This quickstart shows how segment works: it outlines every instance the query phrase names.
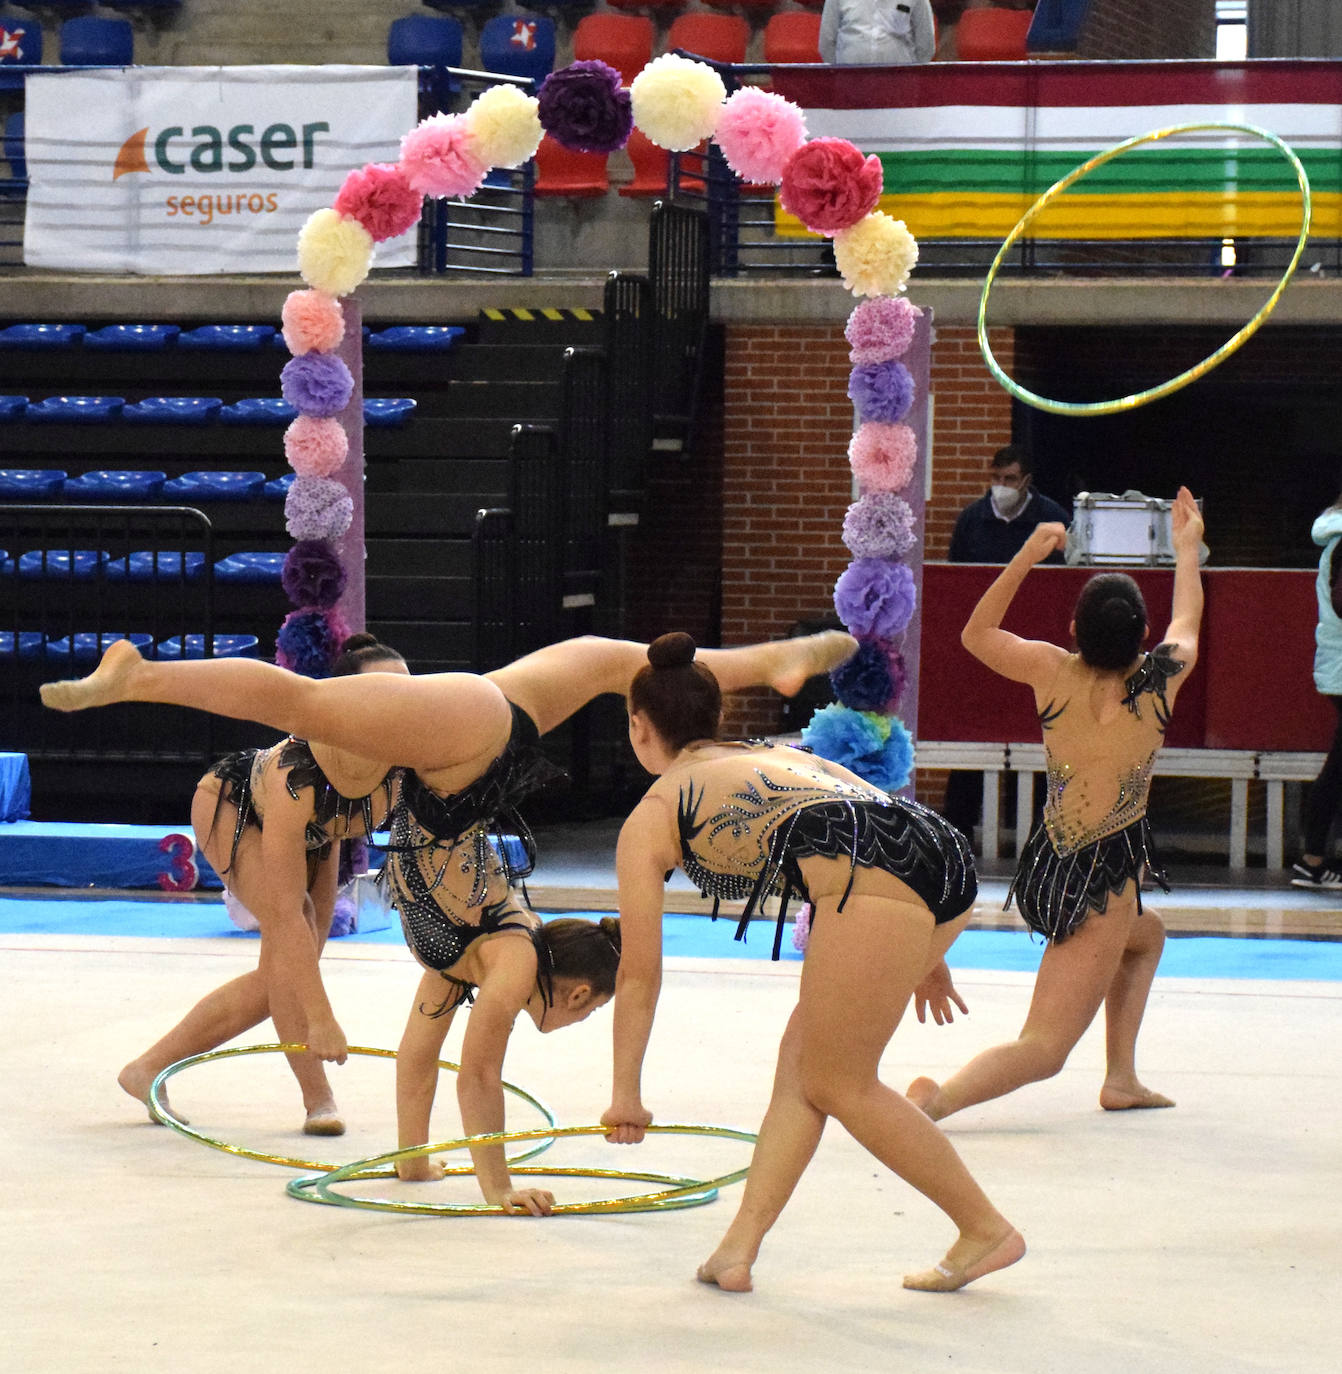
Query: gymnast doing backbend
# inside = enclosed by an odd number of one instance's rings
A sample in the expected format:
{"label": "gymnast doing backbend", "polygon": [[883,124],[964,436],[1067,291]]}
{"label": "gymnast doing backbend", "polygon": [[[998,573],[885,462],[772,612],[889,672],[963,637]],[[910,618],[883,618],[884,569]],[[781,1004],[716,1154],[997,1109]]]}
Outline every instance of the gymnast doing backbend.
{"label": "gymnast doing backbend", "polygon": [[[463,1127],[470,1136],[503,1130],[502,1068],[509,1032],[522,1009],[544,1031],[576,1023],[610,998],[621,949],[618,922],[560,921],[542,923],[511,885],[531,868],[535,848],[515,808],[551,773],[537,740],[601,693],[625,693],[646,654],[646,645],[587,637],[551,645],[486,675],[365,672],[359,676],[313,680],[255,660],[229,659],[165,662],[143,660],[127,640],[114,643],[90,678],[44,685],[43,702],[62,711],[127,701],[168,702],[259,722],[357,755],[370,775],[395,765],[403,769],[389,817],[391,837],[385,875],[411,951],[426,969],[397,1056],[398,1137],[402,1147],[426,1143],[441,1046],[458,1005],[475,997],[461,1055],[458,1091]],[[856,641],[839,632],[707,652],[704,656],[732,690],[764,684],[791,696],[812,676],[836,666],[852,653]],[[347,1044],[321,989],[315,940],[308,933],[305,947],[295,939],[293,984],[307,991],[297,1019],[275,1027],[285,1043],[305,1043],[316,1057],[344,1062]],[[540,1215],[550,1211],[554,1199],[542,1189],[512,1189],[501,1144],[471,1150],[485,1200]],[[497,833],[503,820],[519,831],[528,859],[523,866],[512,865]],[[399,1166],[403,1178],[431,1179],[443,1173],[435,1162],[416,1158]]]}
{"label": "gymnast doing backbend", "polygon": [[1172,1100],[1145,1087],[1137,1077],[1134,1048],[1165,938],[1162,922],[1140,899],[1144,875],[1169,891],[1146,812],[1150,780],[1178,692],[1196,663],[1203,598],[1199,567],[1203,520],[1190,490],[1181,486],[1171,512],[1175,567],[1171,620],[1161,642],[1146,654],[1140,650],[1149,630],[1146,607],[1135,581],[1123,574],[1103,573],[1088,580],[1078,600],[1071,629],[1078,648],[1073,654],[1050,642],[1021,639],[1000,626],[1028,571],[1066,541],[1061,524],[1041,524],[980,600],[961,634],[965,647],[995,672],[1033,688],[1046,753],[1047,787],[1043,821],[1024,847],[1010,892],[1028,926],[1047,940],[1024,1027],[1016,1040],[984,1051],[941,1085],[926,1076],[911,1083],[908,1096],[934,1120],[1058,1073],[1101,1006],[1105,1006],[1107,1067],[1099,1101],[1106,1110],[1171,1107]]}
{"label": "gymnast doing backbend", "polygon": [[776,1220],[817,1147],[827,1117],[833,1116],[874,1156],[945,1211],[960,1231],[943,1260],[929,1271],[905,1277],[904,1287],[949,1291],[1021,1259],[1026,1243],[987,1198],[938,1127],[878,1077],[878,1063],[912,996],[946,1020],[955,994],[943,956],[969,917],[977,886],[969,845],[958,831],[926,808],[883,792],[842,767],[786,745],[720,742],[720,685],[688,635],[669,635],[655,641],[629,692],[629,731],[635,754],[656,780],[622,828],[617,851],[623,953],[614,996],[614,1100],[602,1119],[615,1143],[636,1143],[653,1118],[642,1102],[641,1071],[660,990],[663,889],[667,872],[678,865],[711,896],[748,901],[742,927],[762,897],[781,886],[801,891],[813,907],[812,923],[796,1005],[781,1042],[771,1101],[760,1129],[739,1212],[697,1277],[728,1290],[747,1291],[762,1239]]}

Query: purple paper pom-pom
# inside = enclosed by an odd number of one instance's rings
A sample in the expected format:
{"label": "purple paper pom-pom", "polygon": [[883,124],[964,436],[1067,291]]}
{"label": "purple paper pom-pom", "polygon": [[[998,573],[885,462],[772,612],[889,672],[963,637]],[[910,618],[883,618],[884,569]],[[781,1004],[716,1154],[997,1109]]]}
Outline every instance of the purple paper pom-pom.
{"label": "purple paper pom-pom", "polygon": [[286,529],[291,537],[298,541],[338,539],[349,528],[353,514],[353,499],[340,483],[328,478],[310,478],[298,477],[293,482],[285,499]]}
{"label": "purple paper pom-pom", "polygon": [[281,388],[283,397],[303,415],[323,418],[336,415],[348,406],[354,389],[353,377],[343,360],[332,354],[310,352],[291,359],[281,371]]}
{"label": "purple paper pom-pom", "polygon": [[915,385],[911,374],[904,364],[895,360],[855,366],[850,375],[848,394],[863,422],[897,423],[910,411],[914,397]]}
{"label": "purple paper pom-pom", "polygon": [[343,637],[338,640],[326,615],[317,610],[297,610],[286,617],[277,635],[276,663],[304,676],[322,678],[327,677]]}
{"label": "purple paper pom-pom", "polygon": [[341,893],[335,898],[329,937],[337,938],[346,936],[357,931],[357,908],[352,896],[347,893]]}
{"label": "purple paper pom-pom", "polygon": [[849,506],[844,519],[842,531],[843,541],[856,558],[902,558],[914,547],[916,540],[914,529],[915,518],[911,505],[901,497],[890,491],[874,491],[866,494]]}
{"label": "purple paper pom-pom", "polygon": [[892,639],[907,627],[916,606],[916,594],[912,571],[903,564],[875,558],[860,558],[854,560],[836,582],[834,598],[835,609],[843,623],[855,636]]}
{"label": "purple paper pom-pom", "polygon": [[889,649],[888,658],[892,689],[891,697],[886,708],[891,714],[898,709],[907,683],[907,668],[902,653],[895,649]]}
{"label": "purple paper pom-pom", "polygon": [[852,657],[830,673],[830,680],[839,703],[856,711],[887,712],[894,693],[889,652],[881,641],[863,640]]}
{"label": "purple paper pom-pom", "polygon": [[330,544],[324,540],[304,539],[294,544],[286,556],[281,573],[282,585],[289,600],[294,606],[326,609],[335,605],[343,594],[347,579],[345,571]]}
{"label": "purple paper pom-pom", "polygon": [[575,151],[607,155],[626,146],[633,126],[631,91],[622,87],[620,72],[598,59],[576,61],[546,77],[539,90],[537,113],[542,126],[560,145]]}

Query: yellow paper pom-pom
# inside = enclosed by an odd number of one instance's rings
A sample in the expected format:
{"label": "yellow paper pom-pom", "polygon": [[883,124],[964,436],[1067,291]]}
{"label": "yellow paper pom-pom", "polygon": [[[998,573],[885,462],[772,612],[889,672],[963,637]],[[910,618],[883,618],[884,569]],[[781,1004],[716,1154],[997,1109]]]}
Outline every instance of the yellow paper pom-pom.
{"label": "yellow paper pom-pom", "polygon": [[342,217],[334,209],[324,208],[313,213],[298,234],[298,259],[300,275],[312,288],[337,297],[348,295],[362,283],[371,268],[374,248],[373,238],[357,221]]}
{"label": "yellow paper pom-pom", "polygon": [[835,261],[846,288],[856,296],[893,296],[904,290],[918,256],[917,242],[904,223],[880,211],[867,215],[850,228],[840,232],[833,239]]}
{"label": "yellow paper pom-pom", "polygon": [[464,117],[471,134],[474,150],[489,166],[510,168],[519,166],[533,157],[541,141],[543,130],[539,119],[537,99],[510,85],[499,85],[486,90],[474,100]]}
{"label": "yellow paper pom-pom", "polygon": [[687,151],[714,133],[727,90],[716,70],[703,63],[671,53],[666,53],[653,60],[636,76],[630,88],[634,124],[651,142],[669,151]]}

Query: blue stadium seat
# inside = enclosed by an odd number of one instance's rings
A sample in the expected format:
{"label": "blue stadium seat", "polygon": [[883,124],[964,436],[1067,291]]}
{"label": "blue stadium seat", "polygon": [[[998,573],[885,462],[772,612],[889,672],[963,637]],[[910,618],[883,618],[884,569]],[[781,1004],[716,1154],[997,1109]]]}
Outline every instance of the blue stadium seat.
{"label": "blue stadium seat", "polygon": [[28,419],[61,423],[93,423],[119,417],[125,405],[124,399],[119,397],[87,396],[58,396],[49,398],[37,403],[30,403],[25,414]]}
{"label": "blue stadium seat", "polygon": [[221,398],[173,396],[169,397],[148,397],[137,403],[124,406],[123,418],[132,422],[162,424],[207,424],[216,418],[223,405]]}
{"label": "blue stadium seat", "polygon": [[7,550],[0,549],[0,576],[13,574],[16,568],[14,561],[9,555]]}
{"label": "blue stadium seat", "polygon": [[28,406],[28,398],[24,396],[11,396],[0,396],[0,421],[22,418]]}
{"label": "blue stadium seat", "polygon": [[21,578],[38,579],[45,577],[88,579],[94,577],[107,560],[105,551],[52,549],[48,550],[35,550],[21,555],[18,560],[18,573]]}
{"label": "blue stadium seat", "polygon": [[[205,639],[204,634],[187,634],[185,638],[185,652],[183,652],[183,637],[176,636],[160,641],[155,650],[155,656],[161,659],[199,659],[204,657]],[[259,644],[258,637],[248,634],[218,634],[213,637],[213,657],[256,657]]]}
{"label": "blue stadium seat", "polygon": [[111,643],[121,639],[127,639],[141,651],[149,648],[153,643],[153,635],[137,632],[126,635],[119,633],[86,631],[73,634],[60,639],[48,640],[45,649],[45,656],[49,658],[70,657],[80,660],[92,660],[100,657]]}
{"label": "blue stadium seat", "polygon": [[281,397],[245,398],[221,408],[217,416],[223,423],[257,425],[286,425],[297,417],[298,411]]}
{"label": "blue stadium seat", "polygon": [[42,59],[42,25],[35,20],[24,20],[12,15],[0,15],[0,90],[22,89],[24,81],[24,67],[39,65]]}
{"label": "blue stadium seat", "polygon": [[286,554],[274,552],[238,552],[219,560],[214,566],[215,581],[219,582],[253,584],[279,583]]}
{"label": "blue stadium seat", "polygon": [[13,179],[22,182],[27,182],[27,171],[25,151],[25,120],[23,111],[16,111],[7,116],[4,123],[3,140],[3,152],[5,159],[9,162]]}
{"label": "blue stadium seat", "polygon": [[179,348],[193,350],[257,351],[270,341],[276,332],[273,325],[222,325],[214,324],[179,333],[177,341]]}
{"label": "blue stadium seat", "polygon": [[205,555],[199,552],[155,551],[132,552],[126,559],[109,559],[104,568],[105,576],[110,580],[151,581],[179,580],[194,581],[201,577],[205,564]]}
{"label": "blue stadium seat", "polygon": [[16,499],[22,501],[43,497],[59,495],[67,478],[66,471],[52,469],[0,469],[0,498]]}
{"label": "blue stadium seat", "polygon": [[553,70],[555,59],[555,28],[553,20],[532,14],[509,13],[494,16],[485,23],[480,33],[480,64],[486,71],[524,77],[539,82]]}
{"label": "blue stadium seat", "polygon": [[460,326],[402,326],[388,327],[366,336],[365,342],[371,349],[411,352],[433,352],[450,351],[465,334],[465,329]]}
{"label": "blue stadium seat", "polygon": [[85,326],[76,324],[63,324],[23,323],[9,326],[0,330],[0,348],[32,350],[43,349],[60,349],[72,347],[81,340],[85,332]]}
{"label": "blue stadium seat", "polygon": [[208,501],[234,501],[261,498],[266,480],[264,473],[255,471],[201,471],[187,473],[165,482],[160,494],[165,499],[194,503]]}
{"label": "blue stadium seat", "polygon": [[42,656],[45,637],[42,632],[32,631],[18,631],[16,647],[16,635],[11,631],[0,632],[0,657],[36,658]]}
{"label": "blue stadium seat", "polygon": [[126,67],[134,64],[134,37],[130,21],[92,16],[80,16],[65,21],[61,27],[60,62],[66,66],[97,66]]}
{"label": "blue stadium seat", "polygon": [[365,398],[363,404],[365,425],[376,427],[388,427],[402,424],[416,408],[416,401],[411,398]]}
{"label": "blue stadium seat", "polygon": [[278,501],[283,501],[286,497],[296,478],[296,473],[290,472],[266,482],[262,492],[267,500]]}
{"label": "blue stadium seat", "polygon": [[180,330],[177,325],[165,324],[117,324],[86,332],[83,345],[88,349],[112,351],[161,351],[179,336]]}
{"label": "blue stadium seat", "polygon": [[64,490],[67,497],[74,500],[112,500],[131,501],[144,500],[158,496],[166,479],[166,474],[161,471],[135,470],[95,470],[83,474],[66,482]]}
{"label": "blue stadium seat", "polygon": [[407,15],[393,21],[389,26],[387,41],[387,57],[389,65],[462,67],[463,31],[461,23],[454,18],[423,15]]}

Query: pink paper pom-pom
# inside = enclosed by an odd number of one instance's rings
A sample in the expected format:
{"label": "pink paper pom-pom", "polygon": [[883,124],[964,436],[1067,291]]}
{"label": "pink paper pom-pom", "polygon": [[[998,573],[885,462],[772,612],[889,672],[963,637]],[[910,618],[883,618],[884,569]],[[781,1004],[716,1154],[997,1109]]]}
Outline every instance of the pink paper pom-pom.
{"label": "pink paper pom-pom", "polygon": [[328,477],[343,465],[348,453],[348,438],[342,425],[335,418],[323,418],[301,415],[287,427],[284,438],[285,455],[297,474],[302,477]]}
{"label": "pink paper pom-pom", "polygon": [[803,144],[788,158],[781,177],[780,198],[784,210],[800,219],[813,232],[831,236],[851,227],[871,212],[879,201],[883,182],[883,167],[875,155],[865,157],[854,145],[844,139],[818,138]]}
{"label": "pink paper pom-pom", "polygon": [[368,164],[362,168],[349,171],[333,204],[336,213],[357,220],[377,243],[404,234],[418,222],[422,208],[422,195],[412,188],[400,167],[387,164]]}
{"label": "pink paper pom-pom", "polygon": [[722,106],[714,136],[732,170],[747,183],[776,184],[782,179],[784,164],[806,140],[804,113],[794,104],[779,95],[746,85],[733,93]]}
{"label": "pink paper pom-pom", "polygon": [[850,345],[850,360],[858,366],[884,362],[901,357],[909,348],[922,312],[903,297],[878,296],[860,302],[851,313],[845,331],[845,336]]}
{"label": "pink paper pom-pom", "polygon": [[795,919],[792,940],[793,948],[804,954],[807,948],[809,941],[812,910],[808,902],[800,908]]}
{"label": "pink paper pom-pom", "polygon": [[917,455],[915,437],[911,427],[901,423],[868,422],[860,425],[849,446],[849,458],[853,473],[862,487],[869,491],[899,491],[908,485],[912,477]]}
{"label": "pink paper pom-pom", "polygon": [[467,198],[479,188],[489,169],[476,152],[469,124],[462,115],[436,114],[425,119],[402,139],[400,167],[411,187],[420,194],[438,197]]}
{"label": "pink paper pom-pom", "polygon": [[343,340],[345,330],[343,313],[337,300],[324,292],[307,289],[292,291],[285,300],[282,310],[282,332],[287,347],[295,357],[311,352],[333,352]]}

